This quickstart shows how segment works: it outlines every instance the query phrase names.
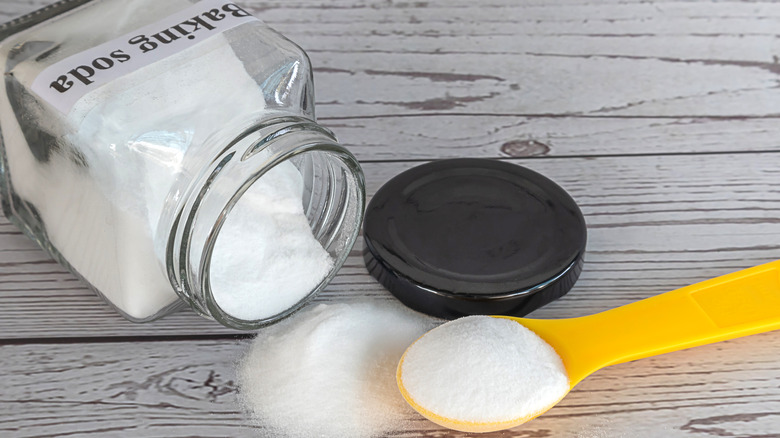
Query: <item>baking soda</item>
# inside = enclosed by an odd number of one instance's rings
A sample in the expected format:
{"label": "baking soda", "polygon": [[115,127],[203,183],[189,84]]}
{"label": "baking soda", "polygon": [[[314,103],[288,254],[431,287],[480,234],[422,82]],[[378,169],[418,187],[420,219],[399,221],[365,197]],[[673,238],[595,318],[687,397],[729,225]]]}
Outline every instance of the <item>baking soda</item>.
{"label": "baking soda", "polygon": [[418,416],[399,394],[395,377],[396,367],[405,349],[416,339],[437,324],[437,320],[412,311],[395,302],[358,301],[349,303],[323,304],[307,308],[289,319],[261,330],[239,367],[239,387],[243,402],[258,424],[272,429],[271,436],[303,438],[314,437],[362,438],[385,436],[388,432],[403,428],[407,420]]}
{"label": "baking soda", "polygon": [[536,415],[546,410],[562,398],[570,388],[567,373],[560,358],[553,348],[533,332],[513,320],[483,316],[470,316],[453,321],[436,328],[415,342],[406,353],[401,368],[403,387],[418,405],[439,416],[464,422],[486,423],[511,421]]}
{"label": "baking soda", "polygon": [[288,162],[282,162],[269,171],[249,188],[230,213],[218,236],[213,253],[211,268],[211,286],[215,301],[224,311],[232,316],[246,320],[255,320],[274,316],[290,308],[311,293],[333,268],[333,260],[328,253],[313,236],[301,202],[304,188],[302,176],[296,167]]}
{"label": "baking soda", "polygon": [[[45,115],[40,105],[29,105],[30,118],[43,121],[40,131],[58,135],[56,144],[28,144],[8,99],[0,99],[2,133],[12,185],[19,197],[35,208],[38,219],[45,225],[46,238],[65,262],[121,312],[136,320],[150,319],[179,300],[169,281],[164,263],[168,226],[159,221],[171,197],[180,196],[176,185],[191,178],[186,163],[190,160],[209,160],[214,153],[208,142],[214,132],[253,117],[259,119],[265,116],[265,96],[222,34],[216,36],[105,84],[81,97],[63,120]],[[234,210],[217,239],[211,277],[215,301],[228,313],[240,319],[255,320],[274,316],[307,296],[329,274],[334,262],[313,236],[302,208],[303,184],[301,174],[292,163],[282,162],[253,185]],[[38,73],[33,65],[21,65],[13,73],[28,82]],[[46,149],[46,160],[33,154],[35,148]],[[95,6],[96,11],[117,6],[110,3]],[[8,53],[0,53],[0,61],[4,61]]]}

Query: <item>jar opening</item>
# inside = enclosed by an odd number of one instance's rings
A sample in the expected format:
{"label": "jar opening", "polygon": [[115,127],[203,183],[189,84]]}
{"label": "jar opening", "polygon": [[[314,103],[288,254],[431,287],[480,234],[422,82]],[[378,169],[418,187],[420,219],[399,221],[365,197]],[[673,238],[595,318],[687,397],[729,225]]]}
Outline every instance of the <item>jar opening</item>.
{"label": "jar opening", "polygon": [[347,175],[330,153],[322,151],[309,151],[280,162],[269,169],[238,196],[224,218],[211,251],[208,278],[208,289],[215,305],[219,308],[217,312],[242,321],[258,321],[276,319],[296,309],[325,286],[335,273],[342,248],[350,238],[349,232],[360,224],[348,223],[355,220],[342,205],[350,205],[348,183],[342,178]]}
{"label": "jar opening", "polygon": [[358,161],[337,142],[330,132],[310,121],[292,118],[279,118],[241,135],[215,158],[186,197],[181,212],[176,217],[166,250],[166,265],[170,278],[181,298],[198,312],[230,327],[242,329],[254,329],[277,321],[293,313],[325,287],[345,261],[358,235],[364,207],[364,182]]}

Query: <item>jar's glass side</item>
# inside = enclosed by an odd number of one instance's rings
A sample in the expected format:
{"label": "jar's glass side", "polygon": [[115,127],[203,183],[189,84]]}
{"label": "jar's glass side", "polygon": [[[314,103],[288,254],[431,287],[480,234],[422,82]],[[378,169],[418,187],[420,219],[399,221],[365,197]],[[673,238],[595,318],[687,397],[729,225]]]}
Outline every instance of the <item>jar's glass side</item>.
{"label": "jar's glass side", "polygon": [[[2,135],[2,180],[4,212],[21,228],[106,298],[129,319],[143,321],[163,315],[176,305],[177,296],[167,278],[156,239],[160,235],[159,224],[167,203],[176,203],[196,173],[197,167],[220,153],[228,138],[244,125],[286,113],[313,117],[310,64],[302,50],[258,21],[242,25],[106,84],[82,97],[68,114],[59,114],[29,90],[34,77],[47,66],[91,45],[118,36],[149,20],[149,16],[118,13],[125,3],[114,0],[102,0],[16,35],[0,45],[0,62],[6,71],[0,103],[0,128]],[[164,9],[153,14],[157,17],[175,9],[191,5],[190,1],[162,2],[131,2],[134,11]],[[87,43],[73,35],[88,21],[98,37]],[[128,17],[117,22],[108,16]]]}
{"label": "jar's glass side", "polygon": [[[0,127],[3,139],[3,173],[4,211],[9,219],[27,233],[56,259],[82,279],[129,319],[140,321],[152,319],[174,308],[177,300],[163,275],[154,274],[160,270],[151,253],[152,245],[146,237],[144,223],[125,213],[112,199],[116,186],[112,175],[101,180],[99,174],[112,169],[101,169],[100,155],[79,143],[79,125],[66,115],[53,111],[28,89],[38,65],[43,65],[56,42],[38,40],[35,28],[29,35],[21,34],[4,42],[0,58],[5,71],[0,110]],[[116,145],[102,144],[95,146],[109,148]]]}

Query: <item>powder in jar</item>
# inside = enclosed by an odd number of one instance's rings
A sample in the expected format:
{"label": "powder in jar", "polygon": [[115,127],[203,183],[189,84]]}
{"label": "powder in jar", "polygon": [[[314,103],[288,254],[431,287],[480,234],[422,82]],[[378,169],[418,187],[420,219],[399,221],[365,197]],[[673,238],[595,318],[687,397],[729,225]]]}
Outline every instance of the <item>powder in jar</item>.
{"label": "powder in jar", "polygon": [[307,296],[330,273],[334,262],[328,253],[314,237],[302,206],[303,179],[297,168],[289,162],[282,162],[271,169],[249,188],[232,210],[217,238],[211,265],[211,285],[214,298],[222,310],[234,317],[246,320],[254,320],[270,317],[285,311]]}
{"label": "powder in jar", "polygon": [[460,421],[481,423],[510,421],[535,415],[547,409],[563,397],[570,389],[567,373],[560,358],[553,348],[532,331],[513,320],[483,316],[471,316],[455,320],[436,328],[415,342],[407,351],[401,365],[401,377],[405,390],[419,406],[439,416]]}
{"label": "powder in jar", "polygon": [[310,437],[366,438],[385,435],[389,431],[403,427],[405,419],[417,417],[415,413],[405,402],[398,391],[395,378],[397,363],[404,351],[413,341],[435,325],[437,320],[412,311],[395,302],[356,301],[348,303],[324,304],[309,307],[288,319],[259,331],[248,353],[240,365],[238,375],[241,398],[259,424],[272,429],[270,436],[303,438]]}

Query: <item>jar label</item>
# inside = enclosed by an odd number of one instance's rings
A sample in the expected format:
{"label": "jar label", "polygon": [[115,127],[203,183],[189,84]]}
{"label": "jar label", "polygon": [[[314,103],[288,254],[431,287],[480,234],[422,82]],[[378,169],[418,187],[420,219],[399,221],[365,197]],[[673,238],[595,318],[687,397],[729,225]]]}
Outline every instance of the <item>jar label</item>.
{"label": "jar label", "polygon": [[211,37],[248,22],[259,20],[234,3],[223,0],[204,0],[154,23],[117,38],[64,59],[48,67],[37,76],[31,87],[33,91],[60,111],[67,114],[72,107],[82,96],[108,82],[181,51]]}

